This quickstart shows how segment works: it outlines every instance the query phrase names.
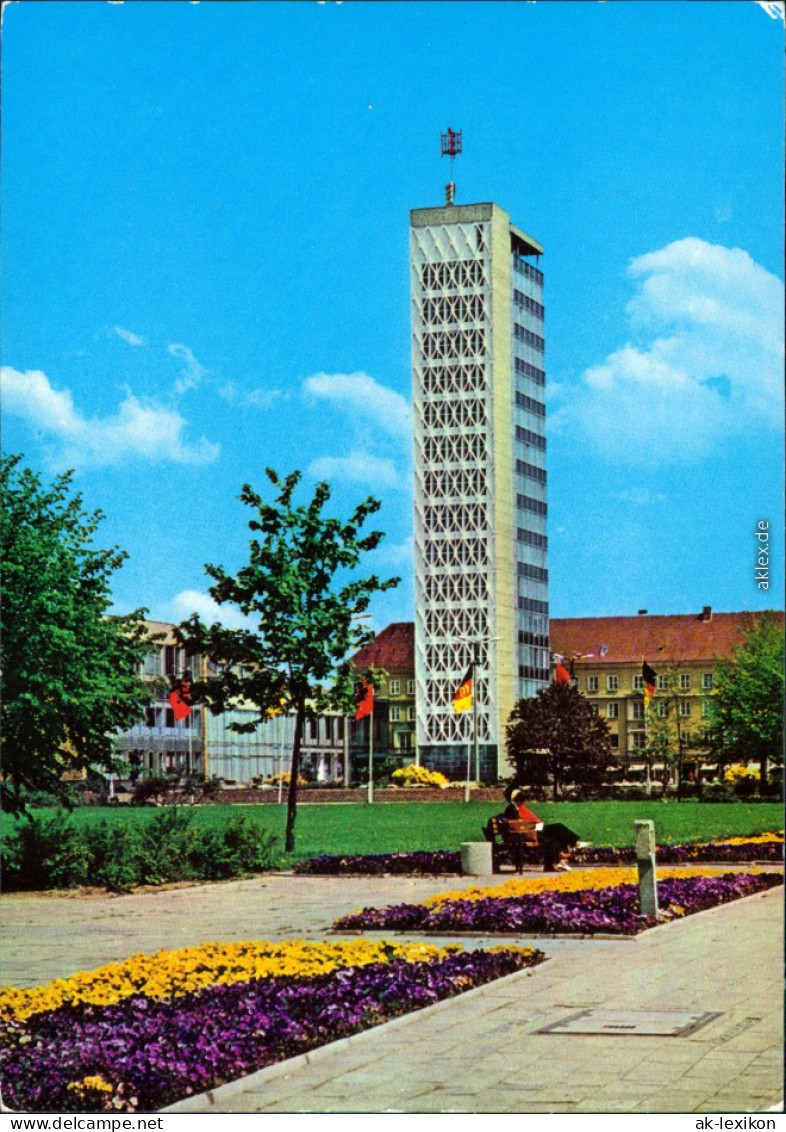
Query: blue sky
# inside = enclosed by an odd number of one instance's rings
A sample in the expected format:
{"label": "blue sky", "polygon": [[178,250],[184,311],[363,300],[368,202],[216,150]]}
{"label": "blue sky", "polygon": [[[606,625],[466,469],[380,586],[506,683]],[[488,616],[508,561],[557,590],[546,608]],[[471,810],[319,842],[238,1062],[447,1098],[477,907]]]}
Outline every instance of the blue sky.
{"label": "blue sky", "polygon": [[[404,580],[373,607],[376,626],[413,617],[408,210],[441,203],[449,165],[438,156],[440,131],[463,129],[464,153],[456,162],[457,202],[494,200],[545,247],[549,452],[551,613],[556,617],[780,607],[783,593],[782,100],[783,5],[750,0],[496,3],[481,2],[20,2],[6,5],[3,23],[3,447],[48,476],[70,467],[87,506],[106,512],[100,540],[130,553],[113,590],[118,611],[145,605],[153,617],[174,621],[208,607],[203,563],[244,564],[250,513],[235,499],[244,481],[264,488],[264,466],[330,480],[336,513],[345,514],[370,492],[383,501],[377,520],[388,536],[368,567]],[[754,530],[761,519],[771,523],[770,591],[756,589]]]}

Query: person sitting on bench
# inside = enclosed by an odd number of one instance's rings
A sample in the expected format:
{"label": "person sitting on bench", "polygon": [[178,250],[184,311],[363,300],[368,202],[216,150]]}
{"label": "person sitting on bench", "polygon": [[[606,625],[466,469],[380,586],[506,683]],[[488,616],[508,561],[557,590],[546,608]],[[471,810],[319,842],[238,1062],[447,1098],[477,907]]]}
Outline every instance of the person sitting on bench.
{"label": "person sitting on bench", "polygon": [[520,788],[512,787],[505,792],[509,802],[503,816],[507,820],[519,820],[535,822],[538,835],[538,841],[544,852],[544,871],[570,871],[570,866],[561,859],[572,849],[588,847],[589,843],[581,841],[575,833],[562,823],[542,823],[540,818],[526,806],[526,795]]}

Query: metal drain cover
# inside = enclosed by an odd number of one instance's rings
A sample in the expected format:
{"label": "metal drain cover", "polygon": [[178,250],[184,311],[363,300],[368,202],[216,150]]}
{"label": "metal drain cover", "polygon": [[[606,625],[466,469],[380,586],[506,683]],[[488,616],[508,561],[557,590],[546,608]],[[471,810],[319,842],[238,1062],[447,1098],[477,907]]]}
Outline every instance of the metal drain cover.
{"label": "metal drain cover", "polygon": [[570,1015],[537,1031],[537,1033],[555,1033],[585,1035],[596,1034],[624,1036],[687,1036],[722,1015],[718,1012],[658,1011],[585,1009]]}

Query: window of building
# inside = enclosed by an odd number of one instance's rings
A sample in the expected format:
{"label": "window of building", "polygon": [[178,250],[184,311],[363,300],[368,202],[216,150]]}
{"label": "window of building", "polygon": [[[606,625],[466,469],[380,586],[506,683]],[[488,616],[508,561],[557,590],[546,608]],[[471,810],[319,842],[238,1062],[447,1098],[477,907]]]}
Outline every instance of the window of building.
{"label": "window of building", "polygon": [[598,692],[598,677],[593,675],[587,677],[587,692]]}
{"label": "window of building", "polygon": [[416,718],[416,709],[414,705],[410,705],[408,709],[407,716],[409,721],[414,721]]}
{"label": "window of building", "polygon": [[309,720],[309,735],[310,739],[316,741],[318,737],[318,720],[314,718]]}
{"label": "window of building", "polygon": [[401,688],[401,684],[400,680],[396,679],[389,680],[389,693],[392,695],[396,695],[400,694]]}
{"label": "window of building", "polygon": [[656,704],[657,710],[657,716],[660,718],[667,718],[669,714],[669,705],[666,703],[660,702]]}
{"label": "window of building", "polygon": [[705,690],[711,690],[713,686],[713,673],[704,673],[702,676],[702,688]]}
{"label": "window of building", "polygon": [[691,716],[691,702],[687,700],[682,700],[684,701],[680,701],[679,710],[680,716],[684,718]]}
{"label": "window of building", "polygon": [[401,719],[401,708],[397,706],[390,706],[390,718],[391,722],[399,722]]}
{"label": "window of building", "polygon": [[611,674],[613,675],[607,675],[606,680],[606,687],[608,691],[618,691],[619,687],[619,676]]}
{"label": "window of building", "polygon": [[612,733],[609,737],[612,749],[619,749],[619,735],[616,733]]}
{"label": "window of building", "polygon": [[643,691],[643,676],[640,674],[633,676],[632,681],[632,691]]}
{"label": "window of building", "polygon": [[412,733],[408,732],[397,732],[397,741],[400,750],[406,750],[408,751],[412,749]]}
{"label": "window of building", "polygon": [[656,675],[656,688],[659,690],[668,690],[668,680],[667,676],[663,675]]}
{"label": "window of building", "polygon": [[344,717],[337,717],[336,722],[336,737],[337,741],[343,741],[344,735]]}
{"label": "window of building", "polygon": [[703,700],[701,703],[701,714],[702,718],[709,718],[711,714],[710,705],[709,700]]}
{"label": "window of building", "polygon": [[630,746],[634,748],[643,749],[646,747],[646,733],[642,731],[631,732],[631,741]]}
{"label": "window of building", "polygon": [[515,401],[518,406],[535,415],[546,418],[546,410],[545,403],[536,399],[530,397],[516,390]]}
{"label": "window of building", "polygon": [[409,679],[406,686],[408,696],[409,695],[415,695],[415,679]]}
{"label": "window of building", "polygon": [[516,439],[522,442],[526,445],[536,448],[542,451],[546,451],[546,438],[543,436],[521,426],[516,426]]}
{"label": "window of building", "polygon": [[539,385],[545,386],[545,372],[520,358],[516,357],[514,361],[515,367],[515,372],[521,376],[529,378]]}
{"label": "window of building", "polygon": [[682,673],[679,677],[679,681],[680,689],[685,691],[690,690],[691,686],[691,678],[690,674]]}
{"label": "window of building", "polygon": [[645,716],[644,703],[639,701],[632,704],[632,719],[637,720],[643,720]]}
{"label": "window of building", "polygon": [[606,708],[606,712],[607,718],[612,719],[617,719],[619,716],[619,704],[615,702],[607,704]]}

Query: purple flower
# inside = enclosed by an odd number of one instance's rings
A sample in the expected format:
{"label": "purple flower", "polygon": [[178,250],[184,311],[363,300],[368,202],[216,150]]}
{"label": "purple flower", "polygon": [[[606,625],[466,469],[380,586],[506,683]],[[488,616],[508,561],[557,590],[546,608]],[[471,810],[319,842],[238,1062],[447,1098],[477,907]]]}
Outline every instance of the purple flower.
{"label": "purple flower", "polygon": [[449,954],[443,959],[412,963],[402,959],[345,969],[310,978],[271,978],[211,987],[176,999],[154,1000],[137,996],[110,1007],[69,1006],[4,1028],[0,1058],[5,1100],[13,1110],[47,1112],[101,1110],[112,1103],[112,1094],[98,1094],[93,1102],[68,1085],[96,1075],[114,1087],[118,1107],[128,1108],[132,1097],[138,1098],[138,1111],[151,1111],[249,1073],[264,1066],[388,1020],[542,961],[542,952],[488,951]]}
{"label": "purple flower", "polygon": [[[637,884],[624,884],[602,889],[589,889],[572,892],[542,892],[513,897],[487,897],[477,900],[459,899],[446,901],[436,906],[404,904],[384,908],[368,909],[341,918],[334,926],[338,930],[387,930],[450,934],[469,932],[560,934],[635,934],[654,923],[640,914]],[[782,876],[776,873],[730,874],[719,877],[702,876],[663,880],[658,883],[659,905],[664,915],[689,914],[784,883]]]}

